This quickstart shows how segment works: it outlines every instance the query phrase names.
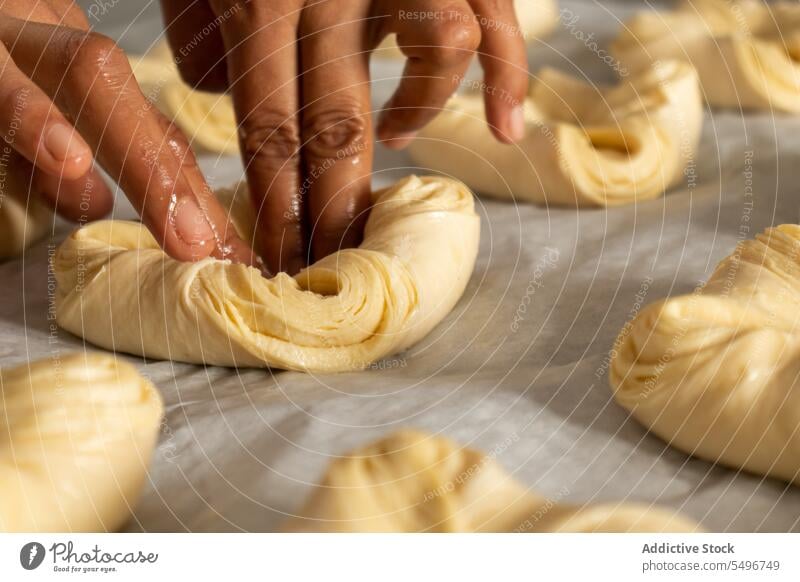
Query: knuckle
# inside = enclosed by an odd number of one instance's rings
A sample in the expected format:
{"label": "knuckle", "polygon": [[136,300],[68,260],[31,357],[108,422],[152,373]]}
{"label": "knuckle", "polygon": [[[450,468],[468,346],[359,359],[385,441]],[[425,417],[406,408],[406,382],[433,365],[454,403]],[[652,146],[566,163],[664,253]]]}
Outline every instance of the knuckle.
{"label": "knuckle", "polygon": [[65,58],[67,69],[77,69],[95,71],[113,68],[124,71],[129,68],[127,59],[123,50],[110,38],[98,33],[76,31],[69,35],[65,44]]}
{"label": "knuckle", "polygon": [[315,157],[326,159],[346,159],[356,156],[366,148],[366,123],[358,105],[354,104],[342,105],[312,113],[303,119],[304,147]]}
{"label": "knuckle", "polygon": [[445,65],[455,63],[471,58],[472,54],[478,47],[481,41],[481,29],[473,19],[452,18],[440,23],[433,31],[430,54],[433,62]]}
{"label": "knuckle", "polygon": [[283,117],[270,115],[249,121],[245,121],[242,125],[240,140],[245,162],[252,167],[280,168],[288,163],[297,164],[299,159],[300,138],[298,129],[290,116]]}

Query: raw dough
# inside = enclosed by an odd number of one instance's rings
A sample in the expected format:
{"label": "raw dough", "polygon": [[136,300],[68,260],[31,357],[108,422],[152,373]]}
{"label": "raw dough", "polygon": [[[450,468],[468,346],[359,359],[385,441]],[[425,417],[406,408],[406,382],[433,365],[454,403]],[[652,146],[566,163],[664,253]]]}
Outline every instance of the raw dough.
{"label": "raw dough", "polygon": [[[476,258],[480,228],[470,191],[461,183],[447,179],[411,176],[375,195],[362,246],[326,257],[293,278],[284,274],[265,280],[257,269],[210,258],[192,264],[174,261],[163,253],[147,230],[138,223],[117,221],[96,222],[74,232],[59,249],[54,263],[58,286],[56,305],[58,325],[106,349],[163,359],[228,366],[264,366],[316,372],[355,370],[408,347],[420,340],[450,312],[462,294],[472,272]],[[252,237],[253,230],[246,186],[224,195],[233,201],[232,217],[242,237]]]}
{"label": "raw dough", "polygon": [[456,176],[478,192],[497,197],[568,206],[613,206],[657,197],[682,178],[684,170],[692,160],[698,143],[702,124],[702,104],[695,73],[689,65],[666,61],[614,87],[594,86],[549,68],[543,69],[533,84],[525,106],[527,136],[516,145],[504,145],[495,140],[486,125],[481,95],[453,97],[438,117],[422,131],[409,148],[411,156],[420,167]]}
{"label": "raw dough", "polygon": [[18,172],[6,171],[4,175],[0,175],[0,261],[12,258],[22,254],[25,249],[39,240],[45,237],[53,223],[53,215],[51,209],[42,202],[37,196],[32,196],[28,202],[28,184]]}
{"label": "raw dough", "polygon": [[211,93],[195,90],[183,82],[166,43],[160,43],[148,55],[129,58],[136,78],[146,97],[152,102],[185,133],[192,143],[208,151],[225,154],[235,154],[239,152],[237,123],[231,99],[228,95]]}
{"label": "raw dough", "polygon": [[159,392],[130,365],[117,361],[114,357],[96,354],[72,354],[59,359],[47,359],[1,371],[0,387],[0,532],[98,532],[118,530],[127,520],[140,493],[157,436],[163,408]]}
{"label": "raw dough", "polygon": [[290,531],[364,532],[684,532],[700,530],[696,524],[678,515],[665,510],[638,504],[613,504],[573,506],[535,494],[512,478],[491,456],[460,446],[445,438],[410,430],[404,430],[333,461],[321,485],[313,493],[298,517],[293,518],[284,528]]}
{"label": "raw dough", "polygon": [[612,53],[624,67],[632,71],[639,70],[658,60],[679,59],[692,63],[697,69],[706,99],[712,106],[800,112],[800,5],[793,2],[780,2],[769,4],[760,0],[683,0],[672,13],[641,12],[626,23],[612,46]]}
{"label": "raw dough", "polygon": [[610,381],[617,401],[654,433],[686,453],[746,471],[772,476],[800,484],[800,319],[800,225],[781,225],[740,244],[734,253],[720,263],[707,283],[694,294],[663,300],[645,308],[634,320],[623,328],[612,354]]}
{"label": "raw dough", "polygon": [[[509,30],[509,34],[519,34],[529,43],[536,39],[545,37],[553,31],[558,23],[558,8],[556,0],[513,0],[519,25],[519,31]],[[374,53],[377,57],[400,58],[406,58],[398,47],[396,41],[396,37],[393,33],[385,39]],[[487,20],[485,26],[491,28],[495,23]]]}

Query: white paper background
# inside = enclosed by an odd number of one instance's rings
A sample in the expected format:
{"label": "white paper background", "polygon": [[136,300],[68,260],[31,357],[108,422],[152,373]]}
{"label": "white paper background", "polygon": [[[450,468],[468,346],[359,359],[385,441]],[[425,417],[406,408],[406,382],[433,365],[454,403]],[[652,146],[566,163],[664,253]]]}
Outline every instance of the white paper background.
{"label": "white paper background", "polygon": [[[129,529],[156,531],[270,531],[299,506],[332,457],[403,426],[420,427],[488,451],[496,448],[498,460],[521,481],[559,501],[588,502],[623,500],[657,503],[679,509],[713,531],[799,531],[800,491],[792,486],[715,467],[671,449],[637,425],[611,399],[604,360],[618,331],[637,306],[637,294],[646,291],[645,304],[667,295],[690,292],[738,242],[769,225],[799,221],[800,118],[709,111],[696,166],[696,186],[675,189],[662,199],[611,210],[552,209],[477,199],[482,219],[481,253],[472,280],[456,310],[421,344],[370,371],[333,375],[211,368],[125,357],[158,385],[166,401],[166,417],[148,485]],[[52,242],[36,245],[23,259],[0,265],[0,357],[3,365],[85,349],[81,340],[53,328],[48,316],[47,258]],[[530,46],[533,70],[546,63],[600,82],[614,78],[611,70],[570,33],[560,28],[554,39]],[[158,34],[157,10],[136,11],[120,2],[98,18],[98,28],[116,37],[128,49],[142,49]],[[619,24],[613,15],[627,15],[637,4],[607,4],[608,9],[589,1],[561,3],[580,16],[576,28],[606,44]],[[214,185],[224,185],[242,176],[237,159],[203,156],[202,163]],[[407,157],[383,151],[377,155],[377,186],[410,171]],[[526,293],[531,302],[516,332],[510,326]],[[399,71],[398,64],[375,64],[376,76],[392,78]],[[375,83],[376,107],[389,93],[391,81]],[[131,218],[131,208],[122,199],[114,216]],[[746,171],[752,170],[752,198],[745,197]],[[750,199],[754,204],[749,224],[742,217]],[[70,229],[59,223],[55,242]]]}

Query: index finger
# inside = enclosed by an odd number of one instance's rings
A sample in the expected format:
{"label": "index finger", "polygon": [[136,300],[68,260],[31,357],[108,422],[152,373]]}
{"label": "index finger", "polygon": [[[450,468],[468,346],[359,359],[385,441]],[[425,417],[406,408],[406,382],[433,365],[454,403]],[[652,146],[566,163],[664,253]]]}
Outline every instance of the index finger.
{"label": "index finger", "polygon": [[147,226],[167,253],[179,260],[197,260],[210,255],[253,264],[253,256],[249,248],[237,235],[204,179],[183,135],[159,114],[139,90],[125,55],[113,41],[101,35],[71,28],[4,18],[0,24],[0,39],[8,48],[17,66],[52,97],[96,153],[96,158],[120,184]]}

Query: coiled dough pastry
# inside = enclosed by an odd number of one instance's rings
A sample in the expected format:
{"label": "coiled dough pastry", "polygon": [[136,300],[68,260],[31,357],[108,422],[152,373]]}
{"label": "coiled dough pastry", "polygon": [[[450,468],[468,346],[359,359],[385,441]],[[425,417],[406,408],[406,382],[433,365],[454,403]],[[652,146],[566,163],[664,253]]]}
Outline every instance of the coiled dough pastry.
{"label": "coiled dough pastry", "polygon": [[533,84],[525,104],[526,137],[516,145],[501,144],[494,139],[486,125],[481,96],[476,94],[454,97],[408,148],[412,158],[419,166],[458,177],[475,190],[491,196],[566,206],[613,206],[654,198],[680,180],[697,147],[702,125],[702,103],[695,73],[688,64],[666,61],[614,87],[594,86],[552,69],[543,69]]}
{"label": "coiled dough pastry", "polygon": [[461,447],[448,439],[411,430],[403,430],[333,461],[322,483],[312,494],[300,514],[284,526],[290,531],[361,532],[683,532],[700,530],[696,524],[670,511],[635,504],[608,504],[580,507],[560,503],[531,492],[505,472],[492,457],[471,449]]}
{"label": "coiled dough pastry", "polygon": [[141,490],[157,436],[163,408],[159,392],[132,367],[109,356],[94,354],[72,354],[59,359],[47,359],[1,371],[0,380],[0,532],[92,532],[117,530],[126,522]]}
{"label": "coiled dough pastry", "polygon": [[651,431],[682,451],[714,462],[800,484],[800,292],[800,225],[781,225],[741,243],[734,253],[721,262],[706,284],[694,294],[663,300],[646,307],[619,335],[612,356],[610,380],[616,400]]}
{"label": "coiled dough pastry", "polygon": [[237,123],[232,102],[228,95],[211,93],[195,90],[183,82],[166,43],[160,43],[147,56],[129,57],[135,77],[146,97],[182,130],[193,143],[208,151],[225,154],[235,154],[239,152]]}
{"label": "coiled dough pastry", "polygon": [[[518,30],[507,30],[509,34],[521,35],[527,42],[531,42],[535,39],[545,37],[553,31],[558,23],[558,8],[556,0],[514,0],[514,5],[517,17]],[[396,36],[393,34],[385,38],[374,54],[379,57],[400,58],[406,58],[397,45]],[[500,25],[485,17],[480,17],[484,22],[479,19],[478,23],[489,29]]]}
{"label": "coiled dough pastry", "polygon": [[[440,178],[411,176],[376,194],[360,248],[343,250],[321,260],[292,278],[284,273],[266,280],[257,269],[214,259],[190,263],[177,262],[164,254],[147,230],[139,223],[116,221],[96,222],[76,231],[60,246],[55,258],[57,324],[103,348],[155,358],[229,366],[249,366],[325,372],[361,369],[381,358],[405,349],[421,339],[451,311],[463,292],[474,267],[479,239],[479,219],[475,212],[471,192],[460,182]],[[232,201],[232,217],[242,237],[252,237],[253,226],[245,185],[224,195]]]}
{"label": "coiled dough pastry", "polygon": [[610,50],[624,67],[632,71],[640,70],[659,60],[680,59],[696,66],[706,100],[713,106],[800,112],[800,6],[793,2],[766,3],[760,0],[683,0],[673,12],[641,12],[626,22]]}

